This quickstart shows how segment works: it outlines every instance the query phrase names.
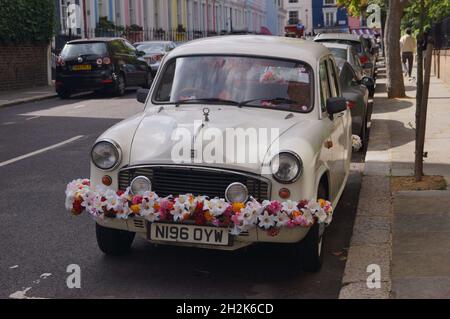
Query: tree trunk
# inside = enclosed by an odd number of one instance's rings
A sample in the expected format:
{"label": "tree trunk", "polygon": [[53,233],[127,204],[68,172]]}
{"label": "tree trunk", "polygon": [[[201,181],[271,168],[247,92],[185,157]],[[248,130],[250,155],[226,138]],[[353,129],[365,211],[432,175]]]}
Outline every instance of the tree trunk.
{"label": "tree trunk", "polygon": [[398,0],[389,0],[389,6],[387,16],[385,32],[386,56],[386,74],[387,78],[386,87],[387,85],[388,98],[400,98],[405,97],[405,87],[403,79],[403,74],[400,47],[400,38],[401,30],[400,32],[401,21],[405,4]]}

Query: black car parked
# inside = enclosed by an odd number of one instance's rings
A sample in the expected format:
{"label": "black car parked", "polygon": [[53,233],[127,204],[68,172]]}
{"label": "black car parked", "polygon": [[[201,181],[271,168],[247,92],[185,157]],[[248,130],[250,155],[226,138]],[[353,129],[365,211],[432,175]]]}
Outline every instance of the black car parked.
{"label": "black car parked", "polygon": [[137,50],[126,40],[122,38],[96,38],[71,41],[66,44],[57,60],[56,73],[56,91],[61,98],[69,98],[71,94],[76,92],[91,91],[101,91],[105,90],[120,96],[124,95],[126,87],[133,87],[140,86],[149,88],[153,80],[152,72],[146,61],[141,57],[146,54]]}

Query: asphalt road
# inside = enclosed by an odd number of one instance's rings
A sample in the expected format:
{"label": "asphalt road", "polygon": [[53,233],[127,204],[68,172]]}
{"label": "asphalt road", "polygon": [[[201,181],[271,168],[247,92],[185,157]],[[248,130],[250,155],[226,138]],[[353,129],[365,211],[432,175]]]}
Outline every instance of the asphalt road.
{"label": "asphalt road", "polygon": [[[105,257],[97,247],[94,222],[88,217],[73,217],[64,210],[64,191],[67,183],[77,178],[89,177],[89,153],[91,145],[102,132],[120,120],[140,111],[144,107],[134,100],[135,94],[131,92],[126,96],[119,99],[90,95],[75,97],[67,101],[55,99],[0,109],[0,298],[250,298],[338,298],[345,265],[345,255],[351,236],[361,182],[359,167],[364,158],[364,154],[354,154],[352,174],[336,212],[334,221],[328,230],[324,244],[325,258],[323,269],[317,274],[302,273],[293,268],[285,255],[285,251],[277,246],[265,245],[253,246],[245,250],[234,252],[211,251],[172,247],[153,247],[139,239],[135,241],[131,254],[118,258]],[[67,266],[75,263],[81,267],[81,289],[69,289],[66,284]],[[59,146],[17,161],[17,157],[61,143]]]}

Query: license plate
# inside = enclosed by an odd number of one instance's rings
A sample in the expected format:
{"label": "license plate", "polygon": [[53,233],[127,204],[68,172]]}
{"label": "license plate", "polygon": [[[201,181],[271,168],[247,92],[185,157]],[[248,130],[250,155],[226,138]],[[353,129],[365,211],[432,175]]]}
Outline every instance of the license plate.
{"label": "license plate", "polygon": [[74,67],[73,65],[73,70],[76,71],[89,71],[93,68],[92,67],[91,65],[75,65]]}
{"label": "license plate", "polygon": [[221,246],[228,246],[230,238],[228,229],[226,228],[209,227],[190,225],[178,225],[158,223],[152,223],[150,227],[149,238],[150,240],[181,243],[201,244]]}

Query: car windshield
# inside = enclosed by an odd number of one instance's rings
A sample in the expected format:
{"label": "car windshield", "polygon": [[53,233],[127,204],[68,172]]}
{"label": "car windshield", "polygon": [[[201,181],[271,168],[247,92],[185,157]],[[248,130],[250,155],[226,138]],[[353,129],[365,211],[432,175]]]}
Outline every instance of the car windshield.
{"label": "car windshield", "polygon": [[151,53],[160,53],[165,51],[165,45],[162,43],[153,43],[149,44],[142,44],[137,46],[137,49],[141,51],[143,51],[148,54]]}
{"label": "car windshield", "polygon": [[107,55],[107,50],[106,43],[102,42],[94,42],[92,43],[81,43],[67,44],[61,52],[61,56],[64,58],[71,58],[81,56],[94,55],[98,56],[102,56]]}
{"label": "car windshield", "polygon": [[363,46],[361,43],[361,42],[349,40],[337,39],[319,39],[315,41],[318,42],[336,43],[340,44],[351,45],[358,54],[364,53],[363,52]]}
{"label": "car windshield", "polygon": [[156,103],[188,104],[189,102],[234,104],[242,106],[249,106],[288,110],[298,112],[309,112],[313,106],[313,78],[312,69],[309,65],[302,62],[297,62],[274,59],[251,57],[223,56],[193,56],[174,59],[168,62],[154,95],[153,100]]}
{"label": "car windshield", "polygon": [[329,49],[336,58],[341,58],[339,59],[347,60],[347,51],[346,49],[336,48],[329,48]]}

